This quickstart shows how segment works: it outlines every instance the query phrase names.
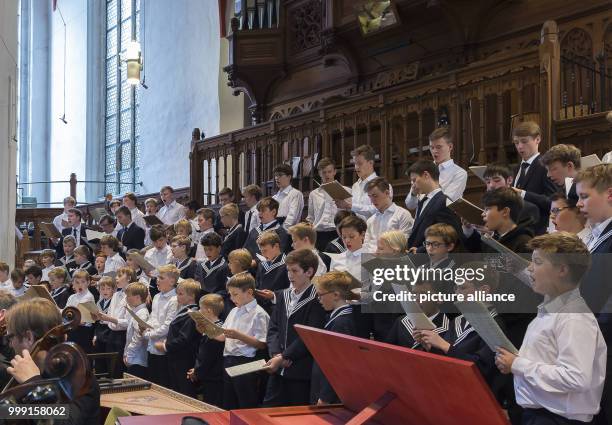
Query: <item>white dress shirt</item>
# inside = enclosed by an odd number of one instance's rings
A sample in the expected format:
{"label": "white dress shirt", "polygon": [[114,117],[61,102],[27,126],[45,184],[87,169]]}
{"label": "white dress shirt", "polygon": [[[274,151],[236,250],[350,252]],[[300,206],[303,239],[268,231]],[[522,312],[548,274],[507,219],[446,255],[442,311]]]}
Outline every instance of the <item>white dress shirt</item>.
{"label": "white dress shirt", "polygon": [[[52,263],[51,265],[42,269],[42,276],[41,281],[49,281],[48,273],[55,267]],[[0,288],[1,290],[1,285]]]}
{"label": "white dress shirt", "polygon": [[76,307],[80,304],[90,301],[95,303],[94,297],[89,290],[85,290],[80,293],[75,293],[70,295],[66,303],[66,307]]}
{"label": "white dress shirt", "polygon": [[120,268],[126,265],[126,264],[125,260],[121,257],[119,253],[117,253],[111,257],[108,257],[105,262],[105,264],[104,273],[115,272]]}
{"label": "white dress shirt", "polygon": [[612,221],[612,216],[604,221],[593,226],[592,226],[591,230],[592,236],[587,246],[591,253],[599,244],[601,242],[600,239],[603,240],[611,235],[607,234],[602,234],[606,228]]}
{"label": "white dress shirt", "polygon": [[612,151],[606,153],[603,157],[601,161],[603,162],[601,163],[612,163]]}
{"label": "white dress shirt", "polygon": [[581,231],[576,234],[583,242],[588,247],[589,243],[590,243],[592,238],[592,234],[591,227],[587,224]]}
{"label": "white dress shirt", "polygon": [[67,223],[68,219],[67,212],[64,211],[63,213],[57,216],[53,219],[53,223],[54,225],[61,234],[63,232],[61,231],[65,228],[62,224],[62,221]]}
{"label": "white dress shirt", "polygon": [[170,246],[166,245],[162,249],[158,249],[154,247],[146,251],[144,258],[152,265],[156,268],[165,265],[172,263],[172,255]]}
{"label": "white dress shirt", "polygon": [[9,277],[6,281],[2,282],[0,282],[0,290],[3,291],[11,292],[13,287],[12,282],[12,281]]}
{"label": "white dress shirt", "polygon": [[[245,231],[248,235],[252,229],[254,229],[260,225],[260,221],[258,212],[257,208],[257,204],[256,204],[247,211],[245,215]],[[249,216],[251,217],[249,222]],[[248,229],[247,226],[247,222],[248,224]]]}
{"label": "white dress shirt", "polygon": [[[374,172],[364,179],[359,178],[352,186],[352,211],[356,213],[360,217],[365,220],[366,220],[376,212],[376,208],[372,204],[365,190],[367,183],[376,178],[378,175]],[[390,195],[393,199],[393,189],[391,185],[389,185]]]}
{"label": "white dress shirt", "polygon": [[[312,224],[315,231],[335,231],[336,229],[334,222],[334,218],[338,210],[337,206],[331,196],[320,187],[310,192],[308,200],[308,206],[307,221]],[[343,186],[349,193],[351,193],[351,189],[347,187]]]}
{"label": "white dress shirt", "polygon": [[214,233],[214,228],[211,227],[211,228],[204,230],[199,233],[196,250],[195,259],[199,262],[204,262],[208,260],[208,259],[205,253],[204,248],[200,242],[205,235],[210,233]]}
{"label": "white dress shirt", "polygon": [[283,227],[286,229],[300,222],[304,205],[304,198],[303,193],[289,185],[282,190],[280,190],[272,197],[279,202],[279,207],[277,217],[286,217],[283,223]]}
{"label": "white dress shirt", "polygon": [[[441,188],[448,197],[447,204],[462,198],[466,187],[468,175],[466,171],[458,165],[454,163],[454,159],[450,159],[438,165],[440,174],[439,179],[439,184]],[[406,197],[405,204],[408,209],[416,209],[418,202],[422,197],[422,195],[413,196],[411,189]]]}
{"label": "white dress shirt", "polygon": [[409,238],[414,221],[409,211],[393,203],[382,213],[376,208],[376,213],[367,219],[367,229],[364,242],[364,252],[376,253],[378,239],[383,232],[390,230],[400,230]]}
{"label": "white dress shirt", "polygon": [[116,331],[122,331],[127,329],[128,323],[128,319],[131,317],[125,308],[127,304],[125,291],[121,289],[115,292],[112,297],[108,310],[107,314],[113,318],[117,319],[118,323],[116,324],[109,322],[104,322],[111,330]]}
{"label": "white dress shirt", "polygon": [[22,296],[28,289],[24,282],[24,284],[19,288],[14,288],[14,287],[11,283],[11,286],[12,287],[8,288],[8,292],[14,296],[14,297],[18,297]]}
{"label": "white dress shirt", "polygon": [[512,370],[517,403],[524,408],[543,408],[568,419],[589,422],[599,410],[606,372],[607,348],[595,317],[576,288],[553,299],[545,296],[544,303],[539,306],[537,316],[529,325],[517,358],[512,363]]}
{"label": "white dress shirt", "polygon": [[[265,342],[266,340],[270,318],[264,309],[258,305],[255,299],[247,304],[240,307],[234,307],[229,313],[223,325],[223,329],[233,329],[250,336],[260,341]],[[246,344],[238,339],[226,338],[223,355],[228,356],[254,357],[256,353],[256,348]]]}
{"label": "white dress shirt", "polygon": [[351,275],[360,280],[361,274],[361,254],[364,252],[363,247],[353,252],[347,249],[346,251],[340,254],[333,254],[331,257],[330,270],[344,271],[348,271]]}
{"label": "white dress shirt", "polygon": [[312,249],[312,252],[316,254],[318,259],[318,266],[314,276],[320,276],[328,272],[327,267],[325,263],[322,259],[317,249]]}
{"label": "white dress shirt", "polygon": [[[147,341],[140,332],[137,321],[133,317],[129,316],[128,325],[126,336],[126,343],[124,353],[128,365],[133,365],[135,364],[147,367]],[[133,310],[139,318],[146,322],[149,317],[149,313],[144,303],[133,309]]]}
{"label": "white dress shirt", "polygon": [[182,205],[173,200],[171,204],[163,206],[159,211],[157,215],[162,222],[167,225],[173,225],[181,219],[185,217],[185,213],[184,209]]}
{"label": "white dress shirt", "polygon": [[152,354],[161,355],[166,353],[159,350],[154,347],[155,342],[161,341],[166,338],[170,324],[174,319],[177,313],[177,305],[176,290],[173,289],[165,293],[160,292],[153,297],[152,310],[147,323],[153,327],[153,329],[147,329],[143,335],[148,341],[147,351]]}

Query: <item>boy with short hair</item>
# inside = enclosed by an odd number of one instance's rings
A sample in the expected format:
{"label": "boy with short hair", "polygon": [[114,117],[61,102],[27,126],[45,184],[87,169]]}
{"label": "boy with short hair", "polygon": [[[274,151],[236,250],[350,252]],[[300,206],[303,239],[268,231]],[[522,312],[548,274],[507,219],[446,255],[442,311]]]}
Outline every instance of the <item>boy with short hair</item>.
{"label": "boy with short hair", "polygon": [[175,264],[180,274],[180,279],[199,279],[202,273],[200,264],[192,257],[189,257],[189,251],[191,248],[191,241],[188,237],[180,236],[176,236],[172,238],[171,249]]}
{"label": "boy with short hair", "polygon": [[[548,209],[540,212],[540,208],[550,207],[550,205],[537,205],[523,198],[523,206],[520,211],[517,223],[529,228],[537,235],[546,233],[546,228],[548,225]],[[487,192],[499,188],[511,188],[514,180],[514,176],[508,166],[500,164],[488,164],[485,170],[483,176]]]}
{"label": "boy with short hair", "polygon": [[[187,372],[187,378],[192,382],[201,384],[201,390],[204,402],[217,406],[223,406],[223,357],[224,343],[210,338],[206,334],[202,334],[199,344],[194,367]],[[200,312],[209,320],[219,326],[223,326],[223,322],[219,318],[220,314],[224,311],[225,305],[223,297],[217,294],[207,294],[202,297],[199,302]]]}
{"label": "boy with short hair", "polygon": [[8,264],[3,262],[0,262],[0,290],[10,291],[10,288],[12,288],[12,283],[10,279],[10,268]]}
{"label": "boy with short hair", "polygon": [[115,272],[126,265],[125,261],[119,253],[119,240],[115,237],[111,235],[106,235],[101,238],[100,243],[101,252],[107,257],[104,268],[104,273],[108,273]]}
{"label": "boy with short hair", "polygon": [[347,271],[359,280],[361,273],[361,255],[363,251],[363,244],[367,227],[366,222],[358,216],[350,216],[341,221],[338,228],[345,246],[347,250],[341,254],[333,257],[330,266],[330,270]]}
{"label": "boy with short hair", "polygon": [[[254,361],[258,350],[266,349],[266,336],[270,319],[268,315],[257,303],[254,297],[255,281],[249,273],[241,273],[231,278],[227,284],[229,294],[236,307],[231,310],[223,325],[224,333],[214,339],[225,342],[223,354],[223,369]],[[253,408],[259,406],[260,400],[258,389],[260,377],[255,373],[234,377],[230,377],[224,370],[223,375],[223,407],[228,410],[239,408]]]}
{"label": "boy with short hair", "polygon": [[37,265],[33,265],[24,269],[27,285],[25,286],[40,285],[42,277],[42,269]]}
{"label": "boy with short hair", "polygon": [[49,273],[49,282],[51,290],[50,293],[55,302],[60,309],[65,308],[68,299],[72,294],[72,290],[66,283],[67,273],[64,267],[54,267]]}
{"label": "boy with short hair", "polygon": [[[90,276],[85,270],[78,270],[74,272],[72,279],[72,288],[74,293],[69,297],[66,303],[66,307],[76,307],[80,304],[88,302],[95,302],[94,298],[89,290]],[[68,340],[76,343],[87,353],[93,352],[92,342],[94,333],[93,324],[89,323],[81,322],[77,328],[68,333]]]}
{"label": "boy with short hair", "polygon": [[170,388],[187,396],[195,397],[196,389],[193,383],[187,377],[188,371],[194,366],[201,335],[196,329],[195,322],[189,317],[189,312],[196,311],[198,306],[196,300],[200,293],[200,283],[192,279],[186,279],[177,284],[176,293],[178,312],[169,326],[166,340],[156,342],[156,348],[166,353],[170,371]]}
{"label": "boy with short hair", "polygon": [[[518,194],[513,190],[509,188],[502,188],[485,192],[483,199],[484,211],[482,215],[484,220],[486,229],[493,232],[493,238],[516,253],[523,253],[528,252],[527,243],[533,238],[533,233],[529,229],[517,224],[519,213],[522,207],[522,200]],[[472,253],[491,252],[482,242],[480,233],[476,231],[469,223],[464,223],[463,230],[467,238],[465,242],[466,246]]]}
{"label": "boy with short hair", "polygon": [[15,268],[10,272],[12,287],[7,291],[17,298],[23,295],[28,288],[24,285],[25,279],[25,273],[21,269]]}
{"label": "boy with short hair", "polygon": [[48,273],[55,267],[54,262],[55,264],[55,251],[50,249],[46,249],[41,252],[39,259],[42,266],[42,275],[41,282],[49,282]]}
{"label": "boy with short hair", "polygon": [[222,206],[219,212],[221,222],[227,230],[224,237],[221,252],[221,256],[226,259],[227,259],[230,252],[243,246],[247,235],[239,221],[239,207],[233,203]]}
{"label": "boy with short hair", "polygon": [[245,222],[244,229],[247,236],[253,229],[258,227],[260,223],[258,214],[257,205],[263,195],[262,189],[254,183],[243,188],[242,193],[243,199],[248,209],[245,215]]}
{"label": "boy with short hair", "polygon": [[292,239],[292,247],[294,250],[301,249],[311,249],[319,259],[319,265],[315,274],[315,276],[320,276],[327,272],[327,266],[325,260],[323,260],[323,256],[328,257],[327,255],[319,253],[319,251],[315,248],[317,239],[317,233],[311,224],[307,223],[299,223],[287,229]]}
{"label": "boy with short hair", "polygon": [[430,260],[428,268],[452,268],[455,264],[453,259],[449,258],[449,253],[453,252],[459,240],[456,230],[450,225],[443,223],[438,223],[430,226],[426,229],[424,245]]}
{"label": "boy with short hair", "polygon": [[[153,225],[148,232],[153,246],[144,254],[144,258],[157,269],[159,267],[173,262],[171,248],[168,244],[164,227],[160,225]],[[152,298],[158,293],[157,286],[156,270],[153,270],[146,275],[150,278],[149,283],[149,290],[151,298]]]}
{"label": "boy with short hair", "polygon": [[274,178],[275,182],[278,188],[278,192],[273,197],[279,204],[277,216],[283,227],[286,229],[300,222],[304,205],[304,197],[302,192],[292,187],[291,182],[293,175],[293,170],[291,166],[287,164],[280,164],[273,168]]}
{"label": "boy with short hair", "polygon": [[[330,195],[323,188],[319,187],[310,192],[308,199],[308,211],[306,221],[311,223],[317,234],[316,243],[316,248],[320,251],[324,251],[326,246],[337,236],[334,218],[338,210],[336,205]],[[319,160],[317,164],[318,173],[321,179],[321,184],[332,183],[335,179],[337,170],[334,162],[330,158],[326,157]],[[351,189],[347,187],[343,186],[346,191],[350,193]]]}
{"label": "boy with short hair", "polygon": [[276,219],[279,208],[279,204],[277,200],[271,197],[266,197],[261,199],[257,205],[258,212],[260,221],[260,225],[251,231],[247,237],[244,246],[251,254],[255,258],[259,251],[256,241],[260,234],[268,230],[272,230],[277,233],[281,242],[281,250],[286,253],[290,251],[290,239],[284,227],[281,227]]}
{"label": "boy with short hair", "polygon": [[[147,379],[147,341],[143,336],[138,326],[138,322],[134,318],[130,316],[126,333],[126,344],[122,360],[127,368],[127,372],[136,376]],[[132,309],[139,318],[146,322],[149,317],[149,313],[145,304],[148,296],[148,289],[142,282],[131,282],[125,289],[127,305]]]}
{"label": "boy with short hair", "polygon": [[[369,145],[361,145],[351,152],[355,169],[358,179],[353,185],[351,191],[352,197],[345,200],[336,201],[336,206],[341,209],[346,209],[352,211],[364,220],[366,220],[375,213],[375,208],[372,204],[367,194],[365,187],[367,183],[377,177],[374,167],[375,155],[374,149]],[[392,198],[393,196],[393,190],[391,186],[389,190]]]}
{"label": "boy with short hair", "polygon": [[229,274],[229,270],[225,258],[221,255],[222,245],[221,237],[216,233],[209,233],[202,238],[201,242],[208,260],[201,265],[202,273],[198,280],[200,281],[202,290],[204,294],[213,293],[218,293],[227,298],[226,288],[225,287]]}
{"label": "boy with short hair", "polygon": [[272,375],[269,379],[264,404],[268,406],[283,406],[308,404],[310,399],[310,382],[313,363],[312,357],[294,327],[295,323],[318,328],[324,327],[326,314],[318,300],[316,290],[311,280],[318,265],[318,260],[315,254],[309,249],[302,249],[291,252],[286,258],[287,270],[291,286],[283,290],[276,299],[276,305],[271,317],[267,337],[267,341],[270,358],[267,364],[268,370]]}
{"label": "boy with short hair", "polygon": [[[103,313],[108,313],[111,301],[116,290],[116,284],[114,279],[108,276],[104,276],[99,280],[97,285],[100,296],[99,300],[97,302],[98,309]],[[101,353],[108,352],[107,347],[111,333],[111,331],[107,323],[97,320],[94,325],[94,336],[92,344],[96,353]],[[96,360],[95,365],[96,373],[108,373],[109,369],[110,369],[107,360]]]}
{"label": "boy with short hair", "polygon": [[251,267],[253,260],[248,250],[242,248],[233,251],[229,253],[228,260],[227,262],[229,271],[231,275],[235,275],[244,272],[248,272]]}
{"label": "boy with short hair", "polygon": [[69,268],[69,264],[73,262],[73,253],[76,247],[76,239],[71,235],[63,237],[62,244],[64,256],[57,260],[56,265],[60,266],[64,266]]}
{"label": "boy with short hair", "polygon": [[195,259],[200,262],[206,261],[206,256],[203,247],[200,242],[204,236],[210,233],[214,233],[215,231],[214,225],[216,216],[214,210],[207,208],[202,208],[197,211],[197,218],[199,230],[197,233],[197,238],[193,241],[197,243]]}
{"label": "boy with short hair", "polygon": [[283,289],[288,288],[290,284],[285,263],[286,255],[281,252],[279,235],[272,231],[265,231],[258,237],[257,242],[261,254],[257,254],[261,257],[257,267],[256,278],[256,296],[262,308],[269,314],[271,314],[274,297],[274,292]]}
{"label": "boy with short hair", "polygon": [[145,329],[140,329],[143,334],[144,338],[148,340],[148,345],[147,349],[148,353],[149,377],[151,381],[165,387],[169,387],[170,379],[167,356],[164,352],[158,349],[155,343],[165,339],[170,325],[176,316],[177,312],[177,300],[175,287],[180,275],[178,268],[174,265],[166,265],[158,268],[158,288],[160,292],[153,298],[151,313],[147,322],[152,328]]}
{"label": "boy with short hair", "polygon": [[371,202],[375,209],[374,213],[367,219],[366,223],[368,228],[366,234],[364,244],[364,249],[368,252],[372,253],[376,252],[378,238],[385,230],[400,230],[409,238],[414,221],[409,211],[396,205],[393,201],[390,191],[390,184],[384,177],[376,177],[368,182],[364,188]]}
{"label": "boy with short hair", "polygon": [[571,424],[590,421],[599,410],[605,378],[607,347],[595,317],[580,294],[579,284],[589,266],[590,261],[588,249],[576,236],[562,231],[536,237],[529,242],[529,248],[533,250],[532,261],[528,269],[533,281],[532,287],[533,291],[544,296],[544,303],[538,307],[538,315],[530,324],[517,356],[502,348],[497,348],[496,365],[503,374],[513,373],[517,403],[524,408],[523,424],[553,423],[558,424]]}

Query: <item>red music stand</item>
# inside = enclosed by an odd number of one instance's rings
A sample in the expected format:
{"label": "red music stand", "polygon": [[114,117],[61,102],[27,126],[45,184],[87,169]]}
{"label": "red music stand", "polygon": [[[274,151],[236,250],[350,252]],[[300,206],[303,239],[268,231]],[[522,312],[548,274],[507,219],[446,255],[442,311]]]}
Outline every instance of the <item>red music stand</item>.
{"label": "red music stand", "polygon": [[346,423],[351,425],[364,424],[443,425],[470,424],[509,425],[508,421],[478,370],[473,363],[387,344],[303,326],[296,325],[296,329],[343,402],[343,407],[309,408],[259,409],[230,411],[230,424],[325,424]]}

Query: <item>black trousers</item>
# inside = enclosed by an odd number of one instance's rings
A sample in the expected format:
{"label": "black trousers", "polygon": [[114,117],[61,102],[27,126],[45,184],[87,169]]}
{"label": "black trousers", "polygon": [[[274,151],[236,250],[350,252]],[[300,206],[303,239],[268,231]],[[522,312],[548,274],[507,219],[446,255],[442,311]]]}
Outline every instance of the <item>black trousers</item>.
{"label": "black trousers", "polygon": [[80,325],[75,329],[69,332],[67,339],[77,344],[88,354],[93,352],[93,347],[92,342],[94,334],[94,326],[86,326]]}
{"label": "black trousers", "polygon": [[336,229],[328,231],[316,231],[317,238],[315,246],[316,249],[321,252],[324,252],[327,245],[330,242],[338,236]]}
{"label": "black trousers", "polygon": [[148,370],[149,380],[154,383],[162,386],[166,388],[170,388],[170,376],[167,355],[159,355],[148,353]]}
{"label": "black trousers", "polygon": [[[248,408],[254,408],[260,406],[259,386],[260,378],[258,373],[252,373],[234,377],[230,377],[224,370],[223,375],[223,406],[225,410]],[[254,361],[254,358],[238,356],[224,356],[224,369],[230,367]]]}
{"label": "black trousers", "polygon": [[121,378],[123,373],[126,369],[123,359],[124,351],[126,343],[126,331],[113,331],[111,330],[108,341],[106,345],[107,352],[117,352],[118,356],[116,360],[114,370],[110,372],[111,377],[116,378]]}
{"label": "black trousers", "polygon": [[148,380],[148,368],[138,364],[134,364],[127,367],[127,373],[138,377],[143,379]]}
{"label": "black trousers", "polygon": [[523,409],[523,418],[522,425],[584,425],[585,422],[575,420],[571,420],[563,417],[559,415],[553,413],[545,409]]}
{"label": "black trousers", "polygon": [[288,379],[277,373],[269,377],[267,385],[267,389],[263,404],[266,407],[293,406],[306,405],[310,404],[310,380],[304,380]]}
{"label": "black trousers", "polygon": [[224,391],[223,380],[211,380],[209,381],[204,381],[202,384],[201,391],[203,398],[203,402],[219,407],[223,407],[223,395]]}

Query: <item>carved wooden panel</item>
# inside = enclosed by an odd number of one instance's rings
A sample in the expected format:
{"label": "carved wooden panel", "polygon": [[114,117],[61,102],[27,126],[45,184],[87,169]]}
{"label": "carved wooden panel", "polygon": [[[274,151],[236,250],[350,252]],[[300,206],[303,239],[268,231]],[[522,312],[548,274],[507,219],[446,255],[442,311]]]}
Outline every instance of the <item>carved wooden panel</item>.
{"label": "carved wooden panel", "polygon": [[321,42],[322,16],[322,7],[321,0],[308,0],[290,8],[288,12],[288,27],[290,31],[289,44],[289,50],[291,54],[296,54],[315,47],[319,46]]}
{"label": "carved wooden panel", "polygon": [[574,59],[592,59],[593,53],[593,43],[590,34],[585,30],[581,28],[574,28],[568,32],[562,40],[561,45],[561,51],[563,56]]}

